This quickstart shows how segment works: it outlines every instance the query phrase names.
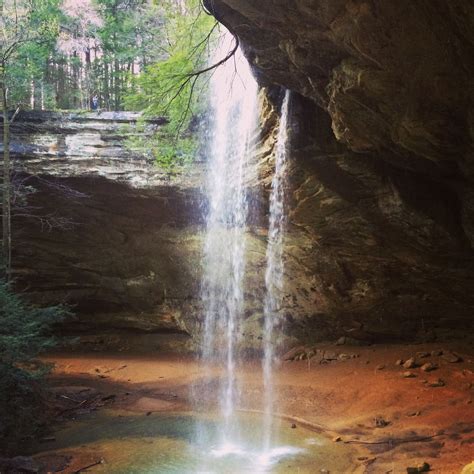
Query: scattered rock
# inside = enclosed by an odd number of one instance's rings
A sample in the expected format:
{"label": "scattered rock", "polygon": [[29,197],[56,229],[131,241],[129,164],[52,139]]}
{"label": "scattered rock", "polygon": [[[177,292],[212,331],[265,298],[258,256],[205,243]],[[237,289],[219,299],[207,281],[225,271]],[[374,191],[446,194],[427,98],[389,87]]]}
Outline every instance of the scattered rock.
{"label": "scattered rock", "polygon": [[404,360],[400,359],[398,359],[395,363],[395,365],[400,366],[402,366],[404,362]]}
{"label": "scattered rock", "polygon": [[376,366],[376,370],[381,370],[385,369],[385,365],[384,364],[380,364]]}
{"label": "scattered rock", "polygon": [[298,426],[294,423],[292,423],[291,426],[292,429],[296,429],[297,427]]}
{"label": "scattered rock", "polygon": [[381,416],[376,416],[374,419],[374,423],[375,427],[382,428],[383,428],[389,425],[390,423],[390,422],[386,420]]}
{"label": "scattered rock", "polygon": [[306,357],[308,360],[312,358],[316,355],[316,351],[312,350],[310,350],[306,352]]}
{"label": "scattered rock", "polygon": [[431,351],[431,356],[435,357],[440,356],[444,353],[443,352],[442,350],[435,350]]}
{"label": "scattered rock", "polygon": [[348,360],[352,358],[352,356],[350,354],[342,353],[340,354],[339,354],[338,358],[341,360]]}
{"label": "scattered rock", "polygon": [[421,412],[419,411],[415,411],[407,413],[407,416],[412,417],[420,416],[421,414]]}
{"label": "scattered rock", "polygon": [[442,359],[450,363],[457,363],[462,361],[462,358],[453,352],[449,351],[443,351],[442,355],[441,356]]}
{"label": "scattered rock", "polygon": [[407,470],[407,474],[416,474],[420,473],[429,472],[430,470],[431,469],[429,464],[425,462],[423,464],[417,467],[408,467]]}
{"label": "scattered rock", "polygon": [[342,441],[342,438],[339,436],[337,436],[333,438],[333,442],[338,442]]}
{"label": "scattered rock", "polygon": [[366,341],[361,340],[357,339],[347,336],[342,336],[336,341],[336,345],[341,345],[362,346],[366,346],[370,344]]}
{"label": "scattered rock", "polygon": [[427,372],[429,372],[437,369],[439,367],[435,364],[430,362],[427,362],[421,366],[421,370]]}
{"label": "scattered rock", "polygon": [[332,351],[325,351],[323,354],[323,359],[328,360],[337,360],[338,357],[336,353]]}
{"label": "scattered rock", "polygon": [[[445,386],[445,382],[441,379],[437,379],[436,381],[429,382],[428,385],[430,387],[443,387]],[[420,471],[423,472],[425,471]]]}
{"label": "scattered rock", "polygon": [[415,378],[416,376],[416,374],[410,371],[407,371],[402,374],[403,378]]}
{"label": "scattered rock", "polygon": [[417,367],[417,365],[416,361],[414,357],[413,357],[411,358],[410,358],[406,361],[403,363],[403,367],[407,369],[411,369]]}
{"label": "scattered rock", "polygon": [[150,411],[149,410],[146,414],[146,416],[148,416],[152,415],[152,412]]}
{"label": "scattered rock", "polygon": [[286,353],[283,356],[283,360],[287,361],[292,360],[293,360],[298,356],[302,354],[305,350],[305,347],[303,346],[299,346],[290,350]]}
{"label": "scattered rock", "polygon": [[419,358],[425,358],[430,357],[430,352],[422,351],[420,351],[416,353],[416,357]]}

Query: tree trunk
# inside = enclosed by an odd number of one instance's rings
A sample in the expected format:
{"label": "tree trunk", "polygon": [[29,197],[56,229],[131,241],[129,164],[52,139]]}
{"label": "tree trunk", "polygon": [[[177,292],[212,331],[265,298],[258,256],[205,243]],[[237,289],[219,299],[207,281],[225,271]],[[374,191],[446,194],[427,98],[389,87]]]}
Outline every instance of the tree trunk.
{"label": "tree trunk", "polygon": [[5,277],[8,282],[11,272],[11,175],[10,152],[10,138],[9,121],[7,99],[7,89],[4,75],[5,65],[2,65],[2,75],[0,84],[2,99],[3,125],[3,144],[4,148],[3,165],[3,178],[2,201],[2,239],[3,255],[5,270]]}
{"label": "tree trunk", "polygon": [[108,111],[110,108],[110,103],[109,105],[110,100],[110,96],[109,92],[110,90],[109,86],[109,82],[108,65],[105,59],[103,59],[104,65],[104,97],[105,107]]}
{"label": "tree trunk", "polygon": [[114,63],[114,110],[119,112],[121,99],[120,98],[120,83],[121,75],[119,59],[115,58]]}

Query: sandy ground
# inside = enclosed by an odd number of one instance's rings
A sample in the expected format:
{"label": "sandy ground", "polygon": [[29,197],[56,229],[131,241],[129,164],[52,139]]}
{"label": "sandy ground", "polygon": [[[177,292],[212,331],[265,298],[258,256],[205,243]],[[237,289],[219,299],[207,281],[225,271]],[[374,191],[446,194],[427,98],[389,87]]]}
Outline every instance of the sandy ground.
{"label": "sandy ground", "polygon": [[[329,362],[320,358],[297,361],[284,361],[275,371],[274,391],[279,412],[297,425],[303,424],[325,433],[336,442],[352,444],[360,450],[357,472],[376,473],[407,473],[407,467],[429,463],[432,472],[446,474],[459,474],[474,458],[474,351],[472,346],[425,344],[360,347],[318,345],[319,353],[339,357]],[[55,364],[52,380],[57,396],[80,392],[85,387],[105,397],[112,395],[106,402],[114,407],[143,413],[189,409],[190,386],[204,376],[202,370],[193,360],[172,356],[93,353],[81,354],[52,354],[44,359]],[[243,392],[243,408],[259,410],[262,393],[261,372],[258,363],[250,363],[240,370]],[[438,368],[426,373],[418,367],[409,370],[413,376],[405,379],[403,375],[408,370],[396,364],[397,359],[406,360],[420,352],[441,351],[453,350],[462,357],[462,362],[449,362],[440,356],[417,357],[418,366],[430,361]],[[84,459],[72,459],[71,465],[61,472],[72,472],[88,461]]]}

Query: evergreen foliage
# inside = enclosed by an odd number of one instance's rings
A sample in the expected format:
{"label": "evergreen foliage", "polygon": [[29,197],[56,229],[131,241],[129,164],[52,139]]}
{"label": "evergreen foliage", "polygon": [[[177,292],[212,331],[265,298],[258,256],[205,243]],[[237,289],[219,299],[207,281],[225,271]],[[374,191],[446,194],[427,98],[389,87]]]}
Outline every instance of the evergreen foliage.
{"label": "evergreen foliage", "polygon": [[67,309],[61,306],[38,308],[29,305],[13,292],[8,284],[0,279],[0,437],[0,451],[11,452],[25,439],[38,434],[45,423],[44,401],[41,380],[49,368],[35,359],[39,353],[54,346],[55,340],[49,333],[53,325],[70,315]]}

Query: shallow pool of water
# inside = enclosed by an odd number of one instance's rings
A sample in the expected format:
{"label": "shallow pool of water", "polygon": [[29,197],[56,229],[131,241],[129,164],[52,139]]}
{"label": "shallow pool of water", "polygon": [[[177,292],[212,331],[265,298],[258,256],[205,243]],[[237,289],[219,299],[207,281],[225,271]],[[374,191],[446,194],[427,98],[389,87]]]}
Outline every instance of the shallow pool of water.
{"label": "shallow pool of water", "polygon": [[244,412],[239,416],[239,433],[232,439],[225,439],[222,434],[222,424],[216,416],[187,413],[154,413],[149,416],[117,411],[105,410],[96,415],[71,423],[55,434],[57,440],[48,447],[53,451],[76,453],[92,452],[106,460],[104,464],[93,468],[91,472],[139,474],[204,473],[208,474],[233,473],[319,473],[323,468],[333,473],[352,473],[354,452],[348,446],[337,444],[318,434],[299,426],[293,430],[289,421],[279,420],[275,423],[275,440],[267,451],[262,448],[262,415]]}

